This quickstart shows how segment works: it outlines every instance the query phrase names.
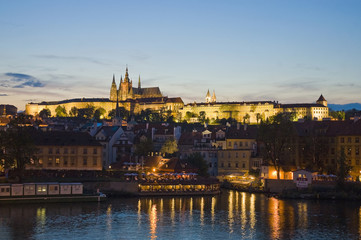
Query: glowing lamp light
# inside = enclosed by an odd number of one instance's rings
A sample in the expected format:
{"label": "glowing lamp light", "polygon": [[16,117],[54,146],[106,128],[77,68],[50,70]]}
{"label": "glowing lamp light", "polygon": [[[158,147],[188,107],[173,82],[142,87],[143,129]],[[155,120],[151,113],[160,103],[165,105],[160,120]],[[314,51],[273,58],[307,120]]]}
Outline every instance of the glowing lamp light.
{"label": "glowing lamp light", "polygon": [[109,169],[111,169],[111,166],[109,166]]}
{"label": "glowing lamp light", "polygon": [[154,168],[151,170],[154,172],[157,170]]}
{"label": "glowing lamp light", "polygon": [[274,176],[278,175],[277,174],[277,171],[273,171],[272,174]]}

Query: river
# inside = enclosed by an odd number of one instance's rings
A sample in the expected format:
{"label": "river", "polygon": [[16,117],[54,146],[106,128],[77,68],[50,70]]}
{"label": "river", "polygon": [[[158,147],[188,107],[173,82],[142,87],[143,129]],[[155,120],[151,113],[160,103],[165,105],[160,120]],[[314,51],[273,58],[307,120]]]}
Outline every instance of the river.
{"label": "river", "polygon": [[273,239],[359,239],[361,235],[361,203],[349,201],[311,200],[280,200],[260,194],[253,194],[234,191],[224,191],[221,195],[213,197],[167,197],[115,198],[103,203],[28,204],[0,205],[0,239],[148,239]]}

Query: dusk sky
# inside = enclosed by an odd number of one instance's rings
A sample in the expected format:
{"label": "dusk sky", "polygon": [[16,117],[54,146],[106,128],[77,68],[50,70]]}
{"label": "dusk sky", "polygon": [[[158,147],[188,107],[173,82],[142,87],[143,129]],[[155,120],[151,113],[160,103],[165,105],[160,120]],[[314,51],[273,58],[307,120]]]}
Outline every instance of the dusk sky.
{"label": "dusk sky", "polygon": [[25,110],[25,103],[79,98],[108,97],[114,73],[118,82],[128,64],[130,78],[137,84],[140,74],[143,87],[159,86],[164,95],[171,97],[181,97],[185,103],[203,101],[207,90],[216,91],[217,101],[237,101],[274,100],[284,103],[315,103],[321,92],[329,102],[339,104],[361,102],[361,0],[330,0],[298,1],[292,0],[274,1],[270,0],[204,1],[51,1],[47,0],[21,1],[3,0],[0,4],[0,104],[14,104],[20,110]]}

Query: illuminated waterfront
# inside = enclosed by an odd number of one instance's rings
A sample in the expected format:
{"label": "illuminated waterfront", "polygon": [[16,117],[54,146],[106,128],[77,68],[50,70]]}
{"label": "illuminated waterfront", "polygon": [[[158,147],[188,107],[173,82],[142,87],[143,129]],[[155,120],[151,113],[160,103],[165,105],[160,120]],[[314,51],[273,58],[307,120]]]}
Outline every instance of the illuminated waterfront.
{"label": "illuminated waterfront", "polygon": [[233,191],[227,191],[216,197],[180,197],[126,198],[112,199],[105,203],[28,205],[6,205],[0,206],[0,239],[168,239],[172,238],[183,239],[324,239],[358,239],[361,235],[361,204],[354,202],[319,201],[281,200],[273,198],[268,198],[260,194],[252,194]]}

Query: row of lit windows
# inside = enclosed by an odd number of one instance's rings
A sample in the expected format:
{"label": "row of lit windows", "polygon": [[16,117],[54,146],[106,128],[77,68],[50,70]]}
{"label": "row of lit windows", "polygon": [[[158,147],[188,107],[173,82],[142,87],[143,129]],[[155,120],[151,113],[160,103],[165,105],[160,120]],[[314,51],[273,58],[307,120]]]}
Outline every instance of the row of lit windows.
{"label": "row of lit windows", "polygon": [[[340,139],[340,143],[345,143],[345,140],[347,140],[347,143],[352,143],[352,137],[346,137],[348,138],[342,137]],[[360,141],[359,137],[355,137],[355,138],[354,142],[357,143],[361,142]]]}
{"label": "row of lit windows", "polygon": [[[237,146],[242,147],[243,147],[243,142],[240,141],[239,143],[234,141],[235,142],[231,141],[228,141],[228,147],[231,148],[232,148],[232,142],[233,144],[233,148],[236,149],[239,147]],[[247,140],[245,143],[244,141],[244,146],[247,147],[249,146],[249,142]]]}
{"label": "row of lit windows", "polygon": [[[69,158],[65,156],[66,157],[62,157],[62,166],[75,166],[77,162],[75,157],[71,157]],[[55,167],[56,166],[60,166],[60,161],[61,163],[60,157],[48,157],[47,160],[47,166],[52,166],[54,162]],[[98,159],[97,157],[93,157],[92,160],[92,165],[95,166],[98,164]],[[88,159],[87,157],[83,157],[83,166],[87,166],[88,164]],[[39,158],[38,160],[38,164],[42,166],[44,162],[43,163],[43,158]],[[35,163],[33,162],[32,162],[33,164]]]}
{"label": "row of lit windows", "polygon": [[[233,164],[230,162],[228,162],[227,167],[229,168],[236,167],[234,168],[239,168],[239,163],[237,162]],[[246,163],[244,162],[242,162],[242,169],[245,169],[246,167]],[[224,162],[221,162],[221,168],[224,168],[225,166]]]}
{"label": "row of lit windows", "polygon": [[[221,158],[224,158],[225,154],[226,153],[222,151],[220,152]],[[247,153],[242,153],[242,158],[246,158],[247,157]],[[237,152],[235,152],[235,158],[239,158],[239,153]],[[231,152],[228,152],[228,158],[231,158],[232,156]]]}
{"label": "row of lit windows", "polygon": [[[76,148],[72,148],[68,149],[69,148],[64,148],[63,150],[63,154],[77,154],[77,150]],[[88,152],[88,148],[83,148],[83,154],[87,154],[91,152],[96,155],[98,152],[97,148],[93,148],[92,150],[92,152],[90,148]],[[52,153],[59,154],[60,154],[61,151],[60,148],[54,148],[56,149],[50,148],[48,148],[48,154],[54,154]],[[39,150],[39,153],[43,153],[43,149],[41,147]]]}

